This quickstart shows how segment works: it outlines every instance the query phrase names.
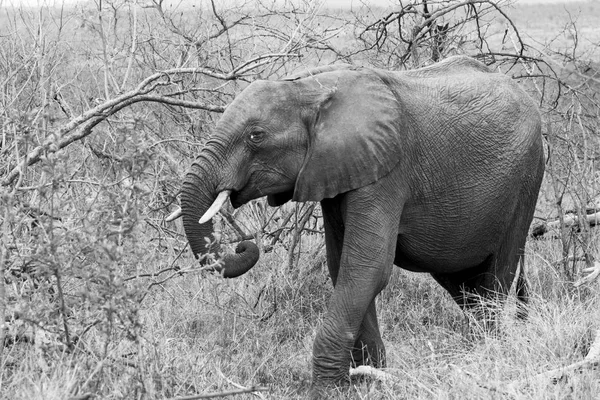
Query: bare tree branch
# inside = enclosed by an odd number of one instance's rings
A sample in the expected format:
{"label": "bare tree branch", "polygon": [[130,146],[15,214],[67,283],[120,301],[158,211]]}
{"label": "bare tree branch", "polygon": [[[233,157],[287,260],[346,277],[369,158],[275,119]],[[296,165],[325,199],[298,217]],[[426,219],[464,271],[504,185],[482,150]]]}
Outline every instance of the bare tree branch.
{"label": "bare tree branch", "polygon": [[106,101],[78,116],[57,130],[54,134],[50,134],[43,143],[32,150],[2,178],[0,186],[10,186],[25,168],[38,162],[45,155],[57,152],[70,144],[91,134],[94,127],[105,119],[126,107],[141,101],[147,101],[223,113],[224,107],[176,99],[163,95],[151,95],[147,94],[159,87],[169,85],[173,76],[180,75],[193,75],[200,74],[225,81],[238,79],[256,69],[267,64],[273,60],[298,55],[282,53],[275,53],[258,56],[243,63],[228,73],[218,73],[208,68],[176,68],[163,71],[152,75],[143,80],[135,89],[114,98]]}

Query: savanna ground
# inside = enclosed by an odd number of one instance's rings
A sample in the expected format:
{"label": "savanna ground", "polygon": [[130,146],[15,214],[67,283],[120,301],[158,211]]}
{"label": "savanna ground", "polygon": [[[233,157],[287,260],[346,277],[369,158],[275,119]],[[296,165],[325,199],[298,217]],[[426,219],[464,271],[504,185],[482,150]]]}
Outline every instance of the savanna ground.
{"label": "savanna ground", "polygon": [[[229,281],[200,267],[188,251],[180,222],[166,223],[163,218],[176,208],[180,180],[228,102],[251,80],[280,77],[306,67],[342,62],[393,69],[412,68],[455,54],[471,54],[520,81],[541,106],[549,161],[534,224],[596,212],[600,199],[598,161],[600,145],[600,2],[516,5],[489,1],[429,1],[427,11],[420,2],[375,7],[355,6],[353,10],[330,9],[308,1],[231,3],[226,9],[217,2],[197,2],[195,6],[158,1],[99,0],[61,7],[23,8],[0,0],[0,141],[1,319],[0,395],[7,399],[138,399],[172,398],[258,386],[269,390],[237,397],[302,398],[309,387],[312,343],[332,290],[324,262],[323,229],[318,205],[293,203],[271,210],[263,198],[221,216],[222,241],[232,247],[243,237],[254,237],[263,253],[258,265],[243,277]],[[553,230],[526,245],[526,270],[531,292],[528,321],[516,321],[510,298],[496,335],[487,334],[465,316],[444,291],[427,276],[397,270],[377,301],[383,338],[388,350],[388,376],[380,381],[360,377],[342,398],[396,399],[441,398],[591,399],[600,396],[600,371],[589,366],[550,374],[546,372],[584,360],[600,327],[600,286],[597,279],[581,280],[598,256],[600,231],[584,224]]]}

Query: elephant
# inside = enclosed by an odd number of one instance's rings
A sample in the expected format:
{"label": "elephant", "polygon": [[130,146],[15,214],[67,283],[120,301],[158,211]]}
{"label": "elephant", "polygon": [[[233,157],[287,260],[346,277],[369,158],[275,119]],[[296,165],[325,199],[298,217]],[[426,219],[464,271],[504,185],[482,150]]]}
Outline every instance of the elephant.
{"label": "elephant", "polygon": [[[334,289],[313,346],[311,398],[317,398],[325,391],[348,382],[350,365],[386,366],[385,350],[378,325],[375,298],[389,281],[393,265],[411,271],[429,273],[464,310],[478,310],[491,299],[503,301],[514,285],[519,304],[526,306],[528,291],[523,265],[525,243],[545,168],[540,112],[534,100],[513,80],[468,56],[455,56],[418,70],[392,71],[341,64],[315,68],[280,80],[257,80],[248,85],[226,109],[210,137],[185,176],[180,197],[184,229],[193,253],[198,257],[219,249],[217,244],[206,245],[213,232],[210,220],[229,199],[234,208],[266,195],[269,206],[279,206],[291,200],[296,202],[319,201],[322,209],[328,269]],[[222,257],[224,275],[237,277],[251,268],[259,260],[255,243],[243,242],[233,255]]]}

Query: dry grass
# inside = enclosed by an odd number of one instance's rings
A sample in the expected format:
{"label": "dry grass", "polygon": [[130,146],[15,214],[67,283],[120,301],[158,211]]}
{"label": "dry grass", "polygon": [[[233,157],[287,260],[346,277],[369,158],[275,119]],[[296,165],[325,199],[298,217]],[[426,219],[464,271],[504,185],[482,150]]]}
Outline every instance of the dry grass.
{"label": "dry grass", "polygon": [[[142,308],[143,339],[136,345],[124,342],[114,347],[110,355],[102,360],[93,358],[93,350],[103,342],[96,332],[84,338],[87,356],[78,349],[71,354],[58,354],[55,348],[18,344],[6,349],[2,371],[3,398],[24,399],[63,399],[88,379],[97,385],[92,392],[102,393],[102,398],[167,398],[201,392],[216,392],[255,385],[269,387],[266,398],[302,398],[310,382],[310,356],[313,338],[331,289],[323,270],[304,275],[307,259],[300,260],[301,279],[290,281],[289,276],[279,269],[286,258],[269,253],[253,271],[238,280],[224,280],[215,276],[185,277],[171,282],[145,299]],[[425,275],[413,274],[397,269],[378,302],[383,337],[388,349],[390,379],[380,382],[362,378],[351,390],[357,398],[380,399],[417,398],[452,399],[456,398],[591,399],[600,391],[598,371],[590,370],[568,374],[556,383],[541,377],[540,373],[582,360],[588,352],[595,330],[600,329],[600,290],[598,284],[579,290],[557,279],[557,273],[540,260],[551,255],[555,241],[545,241],[529,245],[529,279],[533,289],[527,322],[516,321],[510,314],[503,318],[499,335],[489,336],[468,325],[467,320],[447,294]],[[348,392],[342,392],[340,398],[347,398]]]}

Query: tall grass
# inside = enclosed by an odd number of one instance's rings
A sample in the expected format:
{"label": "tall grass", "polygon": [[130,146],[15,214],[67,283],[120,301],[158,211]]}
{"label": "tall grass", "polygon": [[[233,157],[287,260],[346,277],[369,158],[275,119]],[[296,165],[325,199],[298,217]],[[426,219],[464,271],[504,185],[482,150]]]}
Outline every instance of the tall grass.
{"label": "tall grass", "polygon": [[[66,398],[87,380],[87,390],[102,394],[102,398],[174,397],[196,392],[219,392],[240,385],[247,387],[258,385],[270,388],[267,398],[303,398],[310,381],[310,357],[313,338],[331,289],[324,270],[304,271],[309,263],[304,255],[298,263],[303,280],[291,282],[280,268],[285,258],[274,254],[261,260],[261,265],[238,280],[224,280],[216,276],[189,276],[173,280],[147,297],[140,311],[142,329],[137,343],[124,341],[103,359],[94,353],[101,351],[103,339],[95,334],[86,336],[86,351],[64,352],[39,344],[32,345],[14,344],[6,348],[2,367],[3,397],[19,399],[44,398]],[[582,360],[589,350],[594,333],[600,326],[600,299],[598,286],[575,291],[570,283],[557,280],[558,273],[540,258],[552,250],[553,241],[530,245],[528,275],[533,295],[529,307],[529,318],[525,321],[516,320],[510,312],[502,319],[498,335],[488,335],[479,330],[475,336],[467,319],[451,298],[427,275],[410,273],[396,269],[390,282],[378,300],[383,339],[387,346],[389,378],[383,381],[360,380],[349,390],[359,398],[380,399],[417,398],[475,398],[594,399],[600,389],[596,370],[568,373],[556,383],[541,373]],[[348,392],[342,392],[339,398],[347,398]]]}

